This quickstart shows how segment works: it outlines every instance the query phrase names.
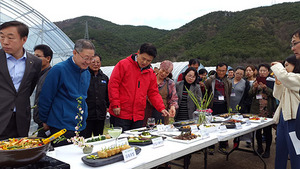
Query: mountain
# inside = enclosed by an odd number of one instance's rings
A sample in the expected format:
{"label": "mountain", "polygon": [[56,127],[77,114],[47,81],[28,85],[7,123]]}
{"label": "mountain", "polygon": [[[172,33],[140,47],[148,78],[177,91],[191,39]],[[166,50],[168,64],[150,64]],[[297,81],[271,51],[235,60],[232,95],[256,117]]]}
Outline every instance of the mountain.
{"label": "mountain", "polygon": [[74,41],[84,37],[85,29],[85,22],[88,21],[90,39],[94,42],[97,52],[103,56],[103,65],[113,65],[130,54],[136,52],[140,45],[145,42],[153,43],[157,47],[159,56],[154,61],[161,61],[167,59],[174,61],[186,61],[192,58],[198,58],[203,65],[214,65],[220,62],[226,62],[233,66],[240,65],[244,65],[249,63],[256,64],[263,62],[268,62],[278,60],[282,60],[292,53],[289,46],[292,34],[295,30],[300,29],[300,16],[297,11],[300,11],[300,2],[286,3],[265,7],[255,8],[238,12],[221,11],[213,12],[198,18],[188,23],[177,29],[168,31],[153,28],[145,26],[118,25],[102,19],[94,17],[84,16],[55,23],[60,28]]}

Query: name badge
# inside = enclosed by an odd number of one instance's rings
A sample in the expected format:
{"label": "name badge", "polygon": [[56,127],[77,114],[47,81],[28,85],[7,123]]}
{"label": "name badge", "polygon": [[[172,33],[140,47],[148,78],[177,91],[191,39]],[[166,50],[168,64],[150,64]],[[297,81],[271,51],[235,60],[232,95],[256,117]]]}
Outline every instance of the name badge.
{"label": "name badge", "polygon": [[262,95],[261,94],[257,94],[256,97],[256,99],[261,100],[259,99],[263,99]]}
{"label": "name badge", "polygon": [[156,137],[158,138],[153,138],[152,140],[153,148],[156,148],[164,145],[163,142],[163,141],[162,137]]}
{"label": "name badge", "polygon": [[157,130],[160,131],[164,131],[165,130],[165,126],[163,125],[157,125]]}
{"label": "name badge", "polygon": [[242,129],[242,126],[240,122],[236,123],[235,122],[236,128],[237,129]]}
{"label": "name badge", "polygon": [[123,139],[118,139],[117,142],[117,146],[128,145],[129,145],[128,140],[127,138],[121,138]]}
{"label": "name badge", "polygon": [[232,94],[229,96],[234,97],[237,95],[235,93],[230,93]]}
{"label": "name badge", "polygon": [[218,96],[218,100],[224,100],[224,96]]}
{"label": "name badge", "polygon": [[227,132],[227,128],[226,125],[220,125],[220,127],[219,128],[221,133]]}
{"label": "name badge", "polygon": [[133,147],[122,151],[123,157],[124,157],[124,161],[126,162],[133,159],[137,157],[136,154],[135,148]]}

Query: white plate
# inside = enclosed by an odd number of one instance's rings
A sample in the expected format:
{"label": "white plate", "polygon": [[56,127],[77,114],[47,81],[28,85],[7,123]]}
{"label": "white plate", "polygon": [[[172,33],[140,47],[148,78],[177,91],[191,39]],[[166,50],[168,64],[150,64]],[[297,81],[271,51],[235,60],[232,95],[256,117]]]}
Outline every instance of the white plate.
{"label": "white plate", "polygon": [[203,138],[198,136],[196,139],[189,140],[185,140],[175,139],[171,137],[167,137],[167,141],[168,140],[181,143],[188,144],[198,141],[203,139]]}
{"label": "white plate", "polygon": [[[102,141],[88,142],[89,143],[86,142],[87,145],[95,145],[104,143],[109,142],[115,140],[114,138],[109,138],[111,139],[100,140]],[[91,138],[91,137],[84,140],[87,141],[93,138]]]}
{"label": "white plate", "polygon": [[251,120],[249,119],[250,122],[255,123],[259,123],[263,122],[267,120],[265,117],[262,117],[258,120]]}

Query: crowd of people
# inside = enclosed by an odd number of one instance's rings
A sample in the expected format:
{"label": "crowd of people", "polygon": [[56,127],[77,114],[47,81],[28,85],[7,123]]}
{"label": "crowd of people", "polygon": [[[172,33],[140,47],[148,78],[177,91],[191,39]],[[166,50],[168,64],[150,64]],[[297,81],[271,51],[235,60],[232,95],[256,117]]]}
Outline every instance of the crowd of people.
{"label": "crowd of people", "polygon": [[[157,50],[153,45],[148,43],[142,44],[139,50],[116,64],[109,79],[101,70],[101,56],[95,53],[95,47],[91,41],[83,39],[77,40],[74,47],[73,55],[66,60],[51,67],[50,63],[54,53],[49,46],[41,44],[34,47],[34,55],[26,52],[23,46],[27,39],[29,30],[25,24],[17,21],[11,21],[0,24],[0,37],[2,49],[0,51],[0,98],[1,102],[0,109],[0,140],[15,137],[24,137],[28,135],[31,116],[31,107],[29,98],[36,87],[34,112],[33,119],[41,129],[38,133],[38,137],[46,137],[63,129],[68,129],[64,136],[69,138],[74,136],[78,133],[86,138],[95,135],[103,134],[104,124],[107,112],[109,112],[111,125],[127,130],[146,126],[148,118],[155,118],[156,123],[168,124],[172,122],[192,119],[197,107],[188,92],[193,93],[199,103],[205,94],[212,95],[212,100],[209,105],[215,115],[231,112],[236,112],[244,114],[256,114],[261,117],[273,118],[277,124],[276,165],[278,169],[285,168],[289,156],[292,168],[300,168],[300,156],[297,155],[289,134],[294,131],[300,139],[300,117],[296,118],[299,113],[300,90],[300,29],[292,35],[291,48],[294,54],[288,57],[282,62],[264,63],[257,65],[238,66],[234,69],[228,69],[227,63],[220,63],[216,65],[216,70],[209,72],[203,68],[198,71],[200,63],[197,59],[191,59],[186,70],[174,81],[172,76],[173,64],[168,60],[161,62],[160,67],[155,70],[151,65],[152,60],[157,56]],[[257,152],[265,158],[270,158],[270,147],[273,139],[272,134],[272,126],[268,126],[262,129],[257,130],[255,136],[248,135],[248,137],[256,137],[257,145]],[[219,153],[227,154],[228,141],[219,142]],[[214,145],[209,148],[209,155],[214,155]],[[70,144],[65,140],[53,146]],[[263,137],[267,143],[263,148]]]}

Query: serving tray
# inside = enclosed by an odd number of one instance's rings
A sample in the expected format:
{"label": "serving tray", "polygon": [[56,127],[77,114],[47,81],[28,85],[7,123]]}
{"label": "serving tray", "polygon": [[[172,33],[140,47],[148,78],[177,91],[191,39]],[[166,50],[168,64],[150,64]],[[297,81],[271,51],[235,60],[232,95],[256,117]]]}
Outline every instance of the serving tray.
{"label": "serving tray", "polygon": [[[84,156],[81,158],[84,163],[89,166],[96,167],[102,166],[118,162],[119,161],[125,160],[124,159],[122,153],[120,153],[118,154],[107,158],[93,159],[87,159],[87,157],[88,155]],[[141,152],[141,148],[135,146],[131,146],[136,148],[135,149],[137,155]],[[91,155],[97,155],[97,152],[90,154]]]}

